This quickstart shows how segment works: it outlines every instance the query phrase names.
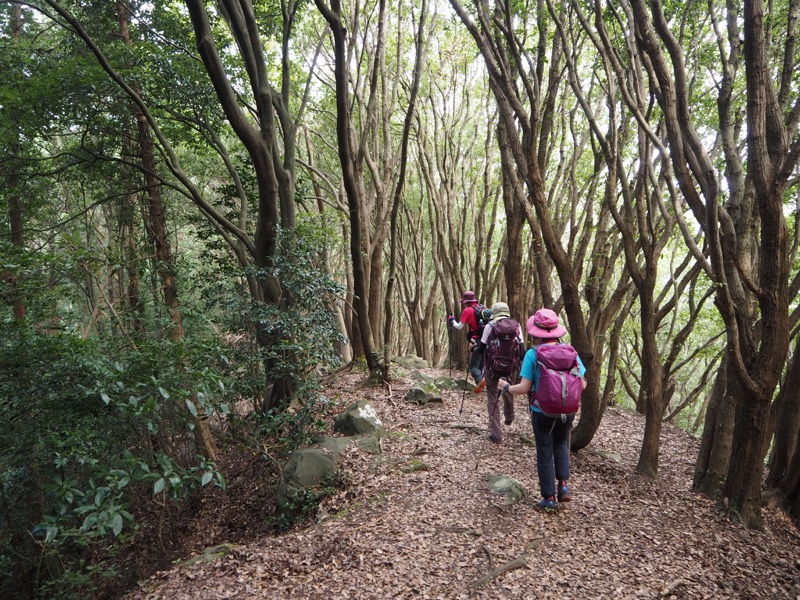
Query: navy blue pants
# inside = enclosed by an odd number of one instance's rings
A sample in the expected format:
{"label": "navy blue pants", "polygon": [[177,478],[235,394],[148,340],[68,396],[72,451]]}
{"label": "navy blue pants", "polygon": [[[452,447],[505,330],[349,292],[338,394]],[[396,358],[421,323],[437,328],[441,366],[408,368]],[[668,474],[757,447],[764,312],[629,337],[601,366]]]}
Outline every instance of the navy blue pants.
{"label": "navy blue pants", "polygon": [[473,348],[470,352],[469,371],[477,385],[483,378],[483,353]]}
{"label": "navy blue pants", "polygon": [[537,459],[537,469],[542,497],[547,498],[556,495],[556,480],[568,480],[570,475],[570,452],[569,448],[571,427],[574,419],[574,415],[568,416],[564,422],[560,418],[549,417],[540,412],[531,411],[532,425],[536,443]]}

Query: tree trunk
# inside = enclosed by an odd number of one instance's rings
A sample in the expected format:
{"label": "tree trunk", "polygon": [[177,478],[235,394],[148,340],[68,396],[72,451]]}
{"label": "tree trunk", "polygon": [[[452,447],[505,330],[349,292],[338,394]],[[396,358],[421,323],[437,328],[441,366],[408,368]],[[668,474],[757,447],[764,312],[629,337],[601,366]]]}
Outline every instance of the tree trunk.
{"label": "tree trunk", "polygon": [[781,483],[780,491],[783,493],[783,505],[789,513],[796,519],[796,523],[800,525],[800,452],[795,452],[786,474]]}
{"label": "tree trunk", "polygon": [[398,227],[398,217],[400,213],[400,205],[403,197],[408,157],[409,138],[414,117],[416,102],[422,71],[425,49],[423,42],[425,23],[427,15],[427,2],[423,0],[418,28],[415,37],[415,63],[412,82],[409,94],[409,101],[404,121],[401,140],[401,154],[399,171],[396,185],[392,200],[389,234],[390,239],[389,276],[386,287],[384,306],[384,330],[383,341],[384,353],[382,369],[382,376],[384,381],[389,381],[392,356],[392,330],[394,293],[397,274],[399,228]]}
{"label": "tree trunk", "polygon": [[794,353],[779,393],[772,408],[771,423],[774,429],[774,436],[772,456],[769,462],[769,472],[766,483],[767,488],[782,488],[782,482],[787,475],[793,457],[797,454],[800,431],[800,336],[797,337]]}
{"label": "tree trunk", "polygon": [[658,474],[660,433],[662,426],[665,406],[664,399],[664,369],[658,350],[658,343],[655,333],[655,313],[651,300],[645,297],[652,295],[652,288],[646,285],[640,296],[642,329],[642,384],[641,395],[643,399],[646,420],[642,446],[636,469],[639,472],[652,478],[657,478]]}
{"label": "tree trunk", "polygon": [[[24,244],[22,221],[22,209],[19,195],[12,193],[8,200],[9,205],[8,212],[11,229],[11,243],[22,252]],[[18,279],[15,274],[5,275],[10,282],[13,292],[13,309],[14,319],[21,322],[25,320],[27,315],[25,299],[24,295],[20,288]],[[13,189],[14,183],[14,176],[10,180],[9,188]]]}
{"label": "tree trunk", "polygon": [[367,274],[363,258],[366,249],[362,239],[363,203],[354,169],[351,146],[352,132],[351,116],[349,110],[348,75],[346,57],[346,31],[341,19],[341,6],[334,0],[332,10],[327,7],[322,0],[315,0],[316,5],[330,26],[334,39],[334,62],[337,116],[337,130],[338,152],[341,165],[344,185],[348,202],[350,226],[350,254],[352,265],[354,289],[354,302],[361,342],[369,371],[372,376],[380,377],[380,365],[369,318],[368,294],[369,292]]}
{"label": "tree trunk", "polygon": [[[20,198],[15,189],[17,181],[17,175],[13,163],[7,176],[7,189],[11,192],[8,201],[8,215],[11,232],[11,244],[21,252],[24,246],[24,241],[22,221],[22,207]],[[25,298],[20,289],[17,277],[12,273],[8,273],[4,276],[10,283],[12,290],[14,319],[21,322],[25,320],[27,315]],[[21,34],[22,24],[22,13],[21,6],[14,3],[11,7],[11,35],[12,43],[16,43]]]}
{"label": "tree trunk", "polygon": [[769,409],[771,397],[758,397],[740,387],[734,394],[736,409],[731,460],[718,506],[724,510],[729,511],[747,527],[760,529],[762,525],[761,512],[761,493],[763,478],[763,460],[766,452],[767,428],[769,421]]}
{"label": "tree trunk", "polygon": [[703,493],[712,498],[718,498],[728,469],[733,432],[734,414],[734,401],[728,389],[728,382],[733,376],[729,353],[726,352],[720,364],[715,382],[708,400],[699,452],[696,460],[692,490]]}
{"label": "tree trunk", "polygon": [[[133,111],[137,126],[140,155],[145,178],[148,211],[145,226],[155,250],[155,266],[160,278],[164,302],[173,324],[169,336],[173,342],[182,342],[185,336],[175,277],[173,271],[174,266],[167,233],[165,209],[158,180],[156,176],[157,168],[148,120],[138,107],[134,106]],[[195,443],[197,451],[210,460],[217,460],[218,450],[209,428],[205,411],[194,395],[192,399],[197,415],[195,419]],[[131,44],[126,6],[118,0],[116,5],[121,37],[127,46]]]}
{"label": "tree trunk", "polygon": [[[506,288],[506,296],[505,300],[509,306],[512,317],[520,322],[523,326],[532,307],[526,306],[524,302],[522,272],[523,255],[522,238],[524,221],[524,208],[526,201],[523,187],[517,176],[504,125],[500,122],[497,127],[498,135],[498,144],[501,156],[503,188],[503,201],[505,210],[506,222],[505,242],[506,256],[503,262]],[[537,265],[543,262],[541,257],[533,257]]]}

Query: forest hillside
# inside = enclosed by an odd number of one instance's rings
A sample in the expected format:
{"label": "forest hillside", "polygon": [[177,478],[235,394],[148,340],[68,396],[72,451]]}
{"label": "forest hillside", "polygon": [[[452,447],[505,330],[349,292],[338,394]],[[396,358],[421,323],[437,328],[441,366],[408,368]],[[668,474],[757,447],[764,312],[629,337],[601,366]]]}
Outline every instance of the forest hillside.
{"label": "forest hillside", "polygon": [[[797,534],[776,510],[800,517],[800,0],[679,2],[633,0],[495,1],[186,0],[180,1],[0,0],[0,401],[0,599],[104,600],[135,592],[140,597],[537,597],[797,597]],[[540,514],[528,420],[520,414],[500,447],[488,445],[482,397],[451,392],[427,409],[407,402],[394,358],[415,355],[430,365],[452,365],[462,379],[469,361],[479,382],[481,324],[489,318],[479,303],[522,324],[541,308],[552,310],[586,369],[580,419],[573,431],[575,501],[560,514]],[[380,452],[333,439],[341,472],[293,502],[311,515],[299,521],[276,509],[279,483],[305,447],[353,400],[372,401],[388,432]],[[511,504],[487,488],[489,475],[514,477],[528,494]],[[665,422],[702,437],[693,441]],[[605,407],[635,407],[636,415]],[[385,387],[361,388],[364,378]]]}
{"label": "forest hillside", "polygon": [[[709,498],[689,492],[698,440],[666,423],[662,437],[660,477],[656,482],[634,472],[644,429],[644,417],[620,408],[609,408],[591,445],[572,456],[574,500],[554,514],[539,511],[533,436],[523,398],[516,397],[516,418],[499,446],[486,440],[485,395],[464,394],[460,391],[444,392],[443,403],[419,406],[403,401],[412,379],[398,379],[390,386],[360,389],[362,374],[345,373],[328,385],[327,394],[341,410],[357,399],[367,398],[379,414],[387,431],[381,455],[364,453],[353,444],[341,455],[341,488],[323,501],[311,522],[275,536],[263,533],[272,507],[253,501],[263,486],[273,486],[242,467],[243,478],[228,482],[240,492],[227,495],[240,506],[223,506],[206,497],[182,545],[183,560],[145,581],[127,597],[131,600],[251,598],[617,598],[797,598],[800,593],[800,536],[789,518],[779,510],[764,508],[764,531],[747,530],[726,518]],[[487,487],[487,476],[509,474],[523,484],[527,493],[521,501],[511,504]],[[228,539],[231,518],[238,520],[239,539]],[[426,375],[447,376],[448,371],[424,370]]]}

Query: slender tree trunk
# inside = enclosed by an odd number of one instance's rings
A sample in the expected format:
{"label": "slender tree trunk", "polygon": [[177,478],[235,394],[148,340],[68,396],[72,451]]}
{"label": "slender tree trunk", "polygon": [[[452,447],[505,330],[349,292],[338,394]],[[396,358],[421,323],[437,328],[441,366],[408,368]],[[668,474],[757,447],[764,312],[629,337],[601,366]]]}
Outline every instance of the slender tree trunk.
{"label": "slender tree trunk", "polygon": [[135,224],[134,211],[137,205],[137,199],[135,194],[130,194],[125,197],[121,218],[121,228],[124,247],[125,265],[127,280],[125,295],[128,310],[130,314],[132,329],[139,334],[144,333],[144,306],[141,299],[139,267],[139,255],[137,243],[137,228]]}
{"label": "slender tree trunk", "polygon": [[[20,197],[16,192],[17,176],[13,164],[10,168],[11,172],[7,175],[8,187],[11,193],[8,199],[8,214],[11,231],[11,241],[13,246],[22,251],[24,244],[22,217],[22,206]],[[7,274],[6,279],[10,282],[13,292],[13,314],[16,321],[24,321],[27,315],[25,298],[20,289],[17,277],[13,274]],[[22,12],[20,4],[12,4],[11,9],[11,35],[12,43],[16,43],[21,34],[22,24]]]}
{"label": "slender tree trunk", "polygon": [[369,318],[368,296],[369,290],[363,257],[365,252],[361,231],[363,218],[362,211],[363,204],[355,174],[351,151],[352,127],[348,101],[348,77],[346,57],[346,31],[341,19],[341,6],[338,0],[332,0],[331,4],[332,8],[328,8],[322,0],[315,0],[316,5],[330,26],[334,39],[334,62],[337,115],[337,136],[339,155],[349,210],[350,228],[350,254],[352,263],[354,290],[354,301],[360,337],[369,371],[372,376],[380,376],[380,365]]}
{"label": "slender tree trunk", "polygon": [[791,515],[795,518],[797,523],[800,524],[800,452],[796,451],[789,465],[785,476],[781,482],[780,489],[783,495],[783,505]]}
{"label": "slender tree trunk", "polygon": [[659,354],[656,333],[655,313],[652,295],[654,281],[647,281],[640,291],[642,342],[642,385],[640,393],[643,401],[646,420],[642,446],[636,469],[641,473],[656,479],[658,474],[660,435],[665,408],[664,397],[664,368]]}
{"label": "slender tree trunk", "polygon": [[734,403],[728,388],[728,380],[733,377],[731,363],[729,359],[729,352],[726,352],[720,364],[716,379],[707,404],[700,447],[695,466],[693,490],[717,499],[722,488],[730,460],[734,417]]}
{"label": "slender tree trunk", "polygon": [[786,477],[792,458],[798,452],[798,437],[800,433],[800,336],[797,337],[794,353],[779,393],[772,408],[771,422],[774,429],[774,437],[773,448],[766,485],[770,488],[781,488],[782,481]]}
{"label": "slender tree trunk", "polygon": [[[166,225],[165,206],[162,198],[160,184],[156,176],[157,168],[149,126],[145,115],[135,106],[133,110],[137,125],[140,156],[144,172],[148,211],[145,225],[155,249],[156,268],[160,279],[164,302],[172,322],[170,337],[174,342],[182,342],[185,336],[181,311],[179,305],[177,285],[173,271],[174,265],[170,249]],[[209,428],[206,413],[195,397],[192,398],[197,416],[195,420],[195,443],[198,451],[211,460],[217,460],[218,450]],[[127,9],[123,2],[117,1],[117,12],[121,35],[126,44],[131,45]]]}
{"label": "slender tree trunk", "polygon": [[[503,183],[503,198],[506,220],[505,244],[506,256],[503,262],[506,290],[506,296],[505,300],[509,306],[512,317],[524,324],[532,307],[524,305],[523,292],[522,267],[523,259],[523,227],[525,222],[524,207],[526,200],[522,184],[516,176],[516,172],[504,125],[499,123],[497,129],[502,168],[501,172]],[[542,256],[534,256],[534,260],[538,266],[543,264]]]}
{"label": "slender tree trunk", "polygon": [[[11,230],[11,241],[14,246],[22,250],[24,243],[22,221],[22,208],[20,198],[18,194],[12,194],[9,198],[9,207],[8,211]],[[25,299],[19,285],[18,278],[14,275],[7,275],[13,290],[13,312],[15,321],[24,321],[27,315]],[[11,186],[13,190],[13,178],[11,178]]]}
{"label": "slender tree trunk", "polygon": [[427,14],[427,2],[423,0],[419,23],[415,38],[416,51],[413,78],[409,95],[409,102],[404,121],[401,140],[401,154],[398,178],[392,201],[389,232],[390,244],[389,276],[386,288],[384,307],[384,333],[383,337],[384,353],[382,369],[382,376],[385,381],[389,380],[393,341],[392,332],[394,291],[397,277],[398,247],[398,217],[403,196],[408,158],[408,150],[409,138],[414,117],[416,102],[422,71],[425,49],[423,36]]}

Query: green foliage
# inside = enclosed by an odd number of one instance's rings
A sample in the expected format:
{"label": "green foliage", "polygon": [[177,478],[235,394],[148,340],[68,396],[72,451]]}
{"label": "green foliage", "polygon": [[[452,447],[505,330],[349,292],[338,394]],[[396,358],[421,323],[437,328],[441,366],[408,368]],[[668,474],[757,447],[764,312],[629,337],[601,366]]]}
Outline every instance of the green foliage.
{"label": "green foliage", "polygon": [[[317,435],[325,431],[330,413],[331,402],[323,396],[311,396],[305,402],[298,404],[295,409],[286,411],[269,410],[260,417],[258,431],[259,437],[270,441],[271,446],[277,449],[281,457],[287,456],[296,449],[309,446],[314,442]],[[270,455],[274,460],[279,457]]]}
{"label": "green foliage", "polygon": [[336,365],[338,358],[333,343],[342,340],[334,315],[333,303],[344,294],[344,289],[324,272],[320,260],[324,231],[307,221],[295,231],[280,230],[279,251],[273,267],[256,271],[257,277],[269,277],[279,281],[286,301],[279,305],[265,303],[255,306],[250,314],[260,340],[260,352],[269,380],[289,382],[294,398],[303,401],[311,399],[318,391],[313,372],[320,365]]}
{"label": "green foliage", "polygon": [[[0,572],[4,573],[0,590],[2,597],[13,597],[19,593],[13,582],[27,578],[35,588],[49,589],[48,597],[87,597],[100,578],[115,574],[105,563],[126,541],[136,526],[135,511],[153,496],[160,503],[180,501],[193,490],[212,483],[224,487],[224,480],[212,462],[195,459],[190,429],[193,419],[183,403],[192,396],[211,414],[225,411],[223,381],[210,366],[192,367],[208,359],[208,345],[144,344],[135,349],[104,346],[96,340],[85,340],[70,334],[47,334],[17,323],[0,323],[0,400],[8,426],[0,432],[0,509],[8,527],[0,541]],[[59,582],[59,596],[45,582]]]}

